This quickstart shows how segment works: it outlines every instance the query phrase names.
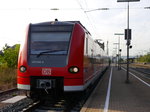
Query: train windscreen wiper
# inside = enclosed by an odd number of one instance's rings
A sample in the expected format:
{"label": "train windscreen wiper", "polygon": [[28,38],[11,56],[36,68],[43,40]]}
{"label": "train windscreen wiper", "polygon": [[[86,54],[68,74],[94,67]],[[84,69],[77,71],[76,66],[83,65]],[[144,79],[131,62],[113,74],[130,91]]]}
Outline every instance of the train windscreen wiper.
{"label": "train windscreen wiper", "polygon": [[[65,50],[46,50],[48,51],[39,52],[41,53],[37,54],[37,58],[38,57],[46,53],[58,52],[63,51],[68,52]],[[65,52],[65,54],[66,54],[66,53]]]}

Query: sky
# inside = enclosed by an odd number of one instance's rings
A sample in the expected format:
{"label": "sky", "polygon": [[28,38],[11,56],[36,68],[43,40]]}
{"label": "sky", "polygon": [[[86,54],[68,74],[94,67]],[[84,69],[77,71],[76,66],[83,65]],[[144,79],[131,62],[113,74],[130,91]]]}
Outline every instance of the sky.
{"label": "sky", "polygon": [[[35,23],[47,21],[53,21],[56,17],[60,21],[80,21],[91,33],[93,39],[100,39],[104,42],[106,47],[107,40],[108,42],[109,52],[109,56],[116,55],[116,51],[118,40],[120,37],[120,47],[122,50],[122,56],[126,56],[126,41],[123,35],[119,37],[118,35],[113,35],[116,33],[124,33],[124,31],[127,27],[127,3],[118,3],[117,0],[0,0],[0,51],[6,43],[11,46],[15,44],[21,43],[24,39],[24,34],[26,26],[30,23]],[[144,9],[144,7],[150,7],[150,0],[140,0],[140,2],[134,2],[130,3],[130,22],[129,26],[132,31],[132,36],[131,45],[134,46],[130,50],[130,56],[136,56],[143,55],[150,52],[150,9]],[[109,10],[97,10],[88,12],[87,11],[99,8],[109,8]],[[55,8],[60,10],[51,10]]]}

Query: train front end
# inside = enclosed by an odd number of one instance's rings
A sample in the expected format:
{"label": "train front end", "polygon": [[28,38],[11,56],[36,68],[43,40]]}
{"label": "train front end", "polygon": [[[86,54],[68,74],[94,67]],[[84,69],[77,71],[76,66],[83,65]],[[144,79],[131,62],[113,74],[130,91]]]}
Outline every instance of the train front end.
{"label": "train front end", "polygon": [[84,90],[83,83],[83,61],[84,35],[84,31],[79,24],[68,22],[45,22],[47,23],[31,24],[30,24],[28,29],[27,32],[26,39],[24,42],[20,51],[18,62],[18,74],[17,78],[18,80],[18,84],[17,82],[18,89],[22,89],[30,92],[31,97],[38,95],[36,96],[41,96],[44,94],[49,94],[49,95],[57,93],[77,91],[82,91]]}

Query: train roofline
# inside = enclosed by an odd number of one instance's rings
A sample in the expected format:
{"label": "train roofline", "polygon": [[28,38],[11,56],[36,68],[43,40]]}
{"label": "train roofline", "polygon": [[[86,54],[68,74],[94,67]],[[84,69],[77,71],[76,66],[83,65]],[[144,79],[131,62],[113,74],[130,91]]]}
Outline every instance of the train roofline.
{"label": "train roofline", "polygon": [[41,25],[73,25],[77,23],[78,24],[80,24],[91,36],[91,34],[80,21],[47,21],[47,22],[33,23],[30,24],[33,25],[38,25],[36,26]]}

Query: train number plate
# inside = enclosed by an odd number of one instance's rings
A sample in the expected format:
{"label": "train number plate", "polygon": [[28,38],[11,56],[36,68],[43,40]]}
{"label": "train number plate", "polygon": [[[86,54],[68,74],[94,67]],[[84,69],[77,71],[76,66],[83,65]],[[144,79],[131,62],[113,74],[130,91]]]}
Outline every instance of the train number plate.
{"label": "train number plate", "polygon": [[42,68],[42,75],[51,75],[51,69],[49,68]]}

